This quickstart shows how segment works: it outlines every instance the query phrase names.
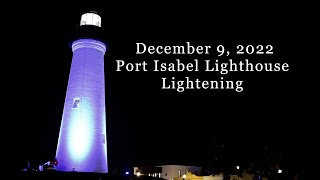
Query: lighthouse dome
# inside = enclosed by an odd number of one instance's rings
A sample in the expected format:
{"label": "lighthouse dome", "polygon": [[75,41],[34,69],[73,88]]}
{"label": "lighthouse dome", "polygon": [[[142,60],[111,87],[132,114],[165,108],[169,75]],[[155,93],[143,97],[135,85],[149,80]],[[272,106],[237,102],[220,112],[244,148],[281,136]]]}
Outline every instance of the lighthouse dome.
{"label": "lighthouse dome", "polygon": [[93,12],[88,12],[83,14],[82,14],[80,22],[80,26],[87,25],[92,25],[96,26],[101,27],[101,18],[97,13]]}

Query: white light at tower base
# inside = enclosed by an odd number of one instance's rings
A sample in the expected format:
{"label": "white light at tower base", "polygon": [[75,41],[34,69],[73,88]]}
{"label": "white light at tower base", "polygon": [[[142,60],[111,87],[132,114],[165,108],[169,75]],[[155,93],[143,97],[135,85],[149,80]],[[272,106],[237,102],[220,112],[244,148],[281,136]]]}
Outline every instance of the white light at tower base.
{"label": "white light at tower base", "polygon": [[183,174],[182,178],[183,177],[184,180],[186,178],[186,174]]}

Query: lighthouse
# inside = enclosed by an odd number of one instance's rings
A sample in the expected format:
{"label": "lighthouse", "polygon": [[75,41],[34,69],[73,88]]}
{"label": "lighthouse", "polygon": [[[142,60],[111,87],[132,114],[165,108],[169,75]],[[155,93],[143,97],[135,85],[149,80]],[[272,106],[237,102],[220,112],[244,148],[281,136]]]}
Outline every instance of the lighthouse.
{"label": "lighthouse", "polygon": [[95,12],[87,12],[81,15],[80,25],[76,29],[71,39],[70,46],[73,53],[65,99],[60,129],[56,153],[58,164],[56,168],[59,171],[66,171],[108,173],[107,154],[106,118],[105,103],[105,86],[104,63],[104,56],[107,50],[107,45],[103,40],[104,34],[101,25],[101,18],[99,14]]}

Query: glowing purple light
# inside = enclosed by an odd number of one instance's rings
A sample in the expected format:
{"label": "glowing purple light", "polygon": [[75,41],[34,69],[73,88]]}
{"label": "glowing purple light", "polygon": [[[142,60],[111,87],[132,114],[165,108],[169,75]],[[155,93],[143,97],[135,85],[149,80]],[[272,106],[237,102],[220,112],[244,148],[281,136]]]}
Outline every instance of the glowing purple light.
{"label": "glowing purple light", "polygon": [[80,39],[72,43],[73,55],[65,101],[62,118],[56,156],[59,162],[56,170],[63,171],[96,172],[104,173],[108,172],[107,160],[106,129],[105,100],[104,65],[104,55],[106,51],[106,45],[99,41],[91,39]]}

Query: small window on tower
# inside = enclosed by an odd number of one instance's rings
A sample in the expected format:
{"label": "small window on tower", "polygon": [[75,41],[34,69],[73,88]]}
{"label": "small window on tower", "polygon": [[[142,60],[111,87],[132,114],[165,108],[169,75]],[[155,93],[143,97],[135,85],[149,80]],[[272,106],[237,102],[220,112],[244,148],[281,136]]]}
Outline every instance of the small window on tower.
{"label": "small window on tower", "polygon": [[73,107],[71,108],[79,108],[80,106],[80,98],[75,98],[73,102]]}
{"label": "small window on tower", "polygon": [[102,133],[102,143],[105,144],[106,142],[106,137],[104,133]]}

